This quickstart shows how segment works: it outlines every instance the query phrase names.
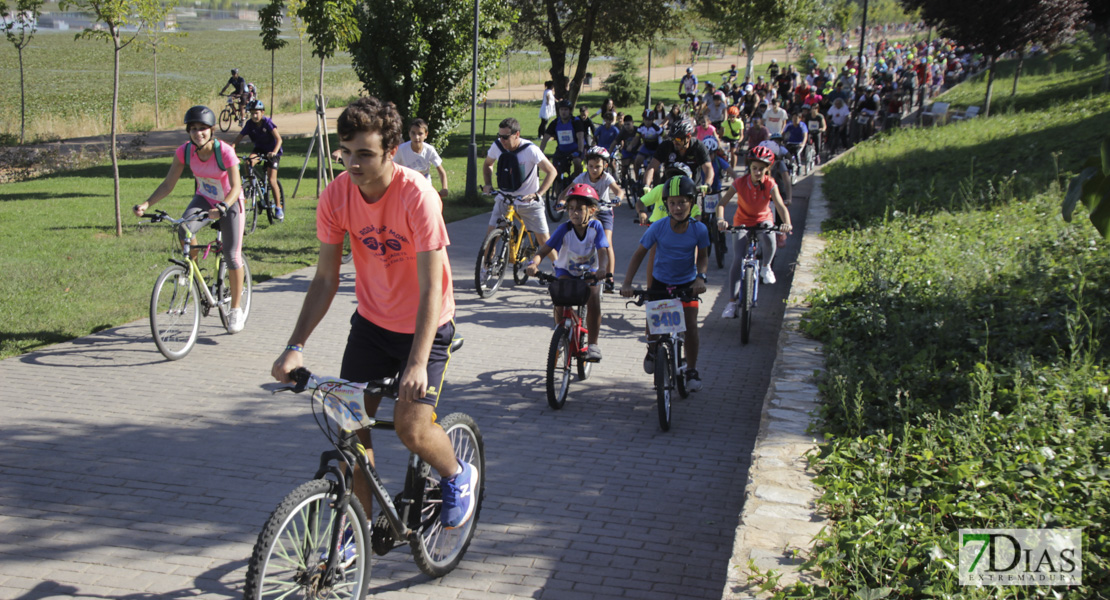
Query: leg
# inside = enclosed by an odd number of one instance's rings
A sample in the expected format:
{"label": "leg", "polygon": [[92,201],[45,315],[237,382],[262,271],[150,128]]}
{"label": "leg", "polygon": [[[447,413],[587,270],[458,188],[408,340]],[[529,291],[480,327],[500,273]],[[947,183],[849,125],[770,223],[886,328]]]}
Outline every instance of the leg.
{"label": "leg", "polygon": [[687,329],[685,333],[685,337],[686,361],[688,370],[696,370],[698,354],[699,344],[698,326],[697,322],[699,307],[696,305],[692,306],[684,306],[684,316]]}
{"label": "leg", "polygon": [[283,199],[279,195],[277,167],[271,163],[267,170],[270,191],[273,197],[275,207],[283,209]]}
{"label": "leg", "polygon": [[600,299],[599,294],[600,288],[597,286],[591,286],[591,295],[587,304],[587,313],[586,324],[588,332],[588,345],[596,345],[598,341],[601,320]]}
{"label": "leg", "polygon": [[458,472],[459,466],[449,439],[443,429],[434,422],[434,409],[433,405],[412,401],[398,401],[395,408],[395,422],[398,436],[407,449],[415,453],[428,463],[443,477],[450,477]]}

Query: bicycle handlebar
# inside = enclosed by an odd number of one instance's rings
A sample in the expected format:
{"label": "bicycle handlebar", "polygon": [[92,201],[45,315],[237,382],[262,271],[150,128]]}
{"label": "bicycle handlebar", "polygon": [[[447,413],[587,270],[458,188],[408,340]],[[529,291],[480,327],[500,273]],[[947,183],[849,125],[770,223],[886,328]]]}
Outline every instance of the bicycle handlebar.
{"label": "bicycle handlebar", "polygon": [[[288,391],[300,394],[310,387],[317,388],[326,383],[336,383],[342,381],[334,378],[322,378],[312,373],[305,367],[299,367],[288,374],[290,378],[294,380],[294,385],[276,389],[273,393]],[[366,383],[365,392],[374,395],[393,397],[397,395],[398,379],[388,377]]]}
{"label": "bicycle handlebar", "polygon": [[781,224],[776,224],[769,228],[763,227],[758,225],[754,226],[741,226],[729,225],[725,231],[730,231],[734,232],[743,231],[762,231],[777,232],[781,231]]}
{"label": "bicycle handlebar", "polygon": [[[594,271],[577,278],[589,282],[589,285],[595,286],[606,278],[600,278]],[[535,276],[537,279],[546,283],[550,283],[560,278],[552,274],[540,271]]]}
{"label": "bicycle handlebar", "polygon": [[671,298],[677,298],[685,302],[695,301],[700,300],[700,296],[694,294],[691,288],[676,290],[671,288],[664,292],[654,292],[638,288],[631,291],[636,300],[631,300],[626,302],[626,306],[630,305],[643,306],[647,299],[648,295],[660,295],[665,294]]}

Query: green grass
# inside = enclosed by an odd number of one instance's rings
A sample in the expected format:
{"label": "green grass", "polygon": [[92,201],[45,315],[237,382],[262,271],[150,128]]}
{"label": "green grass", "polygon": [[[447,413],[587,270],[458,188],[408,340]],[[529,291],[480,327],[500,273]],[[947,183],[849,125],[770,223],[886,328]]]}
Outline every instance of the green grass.
{"label": "green grass", "polygon": [[956,579],[959,528],[1084,528],[1083,587],[1053,589],[1064,599],[1107,598],[1110,587],[1110,306],[1110,249],[1082,214],[1070,225],[1059,217],[1064,185],[1110,127],[1110,95],[1083,95],[1082,99],[1045,98],[1043,90],[1095,75],[1096,60],[1082,69],[1046,71],[1025,77],[1013,113],[934,129],[903,131],[864,144],[827,169],[824,189],[834,217],[824,224],[826,245],[820,270],[822,289],[811,296],[804,329],[824,342],[828,370],[821,380],[825,442],[811,460],[822,490],[818,508],[833,519],[806,563],[824,583],[779,590],[779,597],[834,598],[1043,598],[1036,588],[965,588]]}

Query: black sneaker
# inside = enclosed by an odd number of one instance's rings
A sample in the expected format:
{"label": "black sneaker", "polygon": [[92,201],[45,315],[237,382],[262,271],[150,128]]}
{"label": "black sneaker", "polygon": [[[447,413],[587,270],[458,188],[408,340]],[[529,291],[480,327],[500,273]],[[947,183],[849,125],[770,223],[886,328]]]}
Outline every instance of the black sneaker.
{"label": "black sneaker", "polygon": [[697,369],[687,369],[685,372],[687,390],[691,392],[696,392],[701,390],[703,386],[698,373]]}
{"label": "black sneaker", "polygon": [[644,361],[643,367],[646,374],[653,374],[654,370],[654,364],[655,360],[654,351],[654,346],[649,345]]}

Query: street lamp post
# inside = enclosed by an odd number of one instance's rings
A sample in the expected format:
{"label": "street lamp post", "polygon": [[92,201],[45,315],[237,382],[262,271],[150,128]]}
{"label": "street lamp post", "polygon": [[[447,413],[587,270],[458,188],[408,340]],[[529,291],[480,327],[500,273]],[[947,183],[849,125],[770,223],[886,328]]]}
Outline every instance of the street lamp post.
{"label": "street lamp post", "polygon": [[477,84],[478,41],[479,29],[479,0],[474,0],[474,24],[472,82],[472,97],[470,139],[468,150],[467,170],[465,194],[468,201],[476,201],[478,196],[477,183],[477,159],[476,126]]}
{"label": "street lamp post", "polygon": [[863,62],[866,40],[867,15],[868,11],[868,0],[864,0],[861,25],[861,29],[860,46],[858,54],[858,63],[856,85],[854,92],[856,98],[858,99],[866,73]]}

